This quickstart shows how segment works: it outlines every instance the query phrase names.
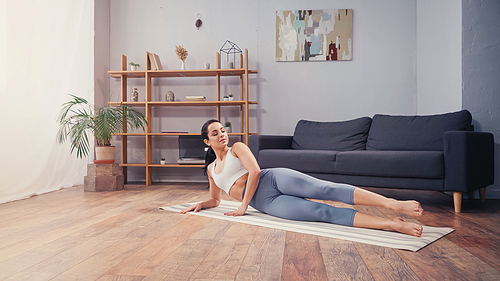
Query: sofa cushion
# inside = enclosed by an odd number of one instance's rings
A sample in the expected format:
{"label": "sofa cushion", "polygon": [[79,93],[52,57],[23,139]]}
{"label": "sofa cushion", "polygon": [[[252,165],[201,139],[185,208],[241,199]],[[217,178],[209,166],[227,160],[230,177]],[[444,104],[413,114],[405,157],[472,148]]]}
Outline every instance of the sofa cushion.
{"label": "sofa cushion", "polygon": [[438,115],[420,116],[398,116],[382,115],[378,114],[374,116],[369,132],[368,139],[366,146],[366,150],[418,150],[422,151],[424,150],[443,151],[443,134],[448,131],[471,130],[472,117],[469,111],[463,110],[456,112]]}
{"label": "sofa cushion", "polygon": [[367,137],[371,122],[371,118],[367,117],[363,117],[357,119],[339,122],[321,122],[301,120],[297,123],[294,133],[292,143],[292,149],[333,150],[339,151],[360,150],[364,150],[366,146]]}
{"label": "sofa cushion", "polygon": [[444,152],[440,151],[350,151],[348,152],[340,152],[337,154],[334,172],[337,174],[369,176],[392,177],[419,178],[444,178]]}
{"label": "sofa cushion", "polygon": [[290,168],[301,172],[332,173],[334,169],[334,165],[337,153],[337,151],[305,150],[281,149],[266,149],[260,151],[259,154],[258,161],[261,168],[266,168],[279,167]]}

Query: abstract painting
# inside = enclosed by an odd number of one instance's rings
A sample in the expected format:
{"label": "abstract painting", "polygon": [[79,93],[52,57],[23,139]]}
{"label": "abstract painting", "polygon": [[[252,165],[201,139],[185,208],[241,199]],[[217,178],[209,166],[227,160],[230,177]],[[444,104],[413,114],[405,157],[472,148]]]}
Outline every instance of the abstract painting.
{"label": "abstract painting", "polygon": [[328,9],[324,10],[302,10],[276,11],[276,61],[321,61],[352,60],[352,9]]}

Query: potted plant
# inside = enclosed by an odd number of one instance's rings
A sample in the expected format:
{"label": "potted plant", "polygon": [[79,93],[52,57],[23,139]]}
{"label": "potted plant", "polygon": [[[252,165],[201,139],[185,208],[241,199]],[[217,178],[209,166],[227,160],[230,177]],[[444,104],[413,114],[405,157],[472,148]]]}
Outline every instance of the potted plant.
{"label": "potted plant", "polygon": [[229,101],[232,101],[233,100],[233,96],[231,93],[228,98]]}
{"label": "potted plant", "polygon": [[160,162],[163,166],[165,163],[165,158],[161,158]]}
{"label": "potted plant", "polygon": [[229,99],[230,98],[226,95],[223,96],[223,101],[228,101]]}
{"label": "potted plant", "polygon": [[57,135],[57,141],[62,144],[69,138],[71,142],[71,154],[75,149],[78,158],[87,157],[90,150],[89,134],[93,133],[96,144],[96,159],[93,163],[100,164],[109,164],[114,163],[114,146],[111,146],[111,141],[113,134],[121,134],[124,126],[121,121],[125,120],[127,128],[134,129],[142,128],[144,131],[147,121],[143,114],[123,104],[118,107],[99,107],[89,104],[86,99],[69,94],[73,98],[68,102],[62,104],[62,109],[58,118],[59,128]]}
{"label": "potted plant", "polygon": [[225,124],[224,128],[227,133],[232,133],[231,126],[231,122],[225,122]]}
{"label": "potted plant", "polygon": [[140,64],[137,64],[133,62],[131,62],[129,63],[131,70],[132,71],[136,71],[140,66]]}

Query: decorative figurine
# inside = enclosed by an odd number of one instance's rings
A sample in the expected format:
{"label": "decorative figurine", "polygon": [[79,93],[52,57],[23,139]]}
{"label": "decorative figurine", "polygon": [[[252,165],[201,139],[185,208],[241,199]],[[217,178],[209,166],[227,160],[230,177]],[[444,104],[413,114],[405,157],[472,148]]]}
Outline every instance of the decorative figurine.
{"label": "decorative figurine", "polygon": [[175,96],[173,92],[172,91],[168,91],[165,96],[165,99],[167,102],[171,102],[175,101]]}
{"label": "decorative figurine", "polygon": [[131,94],[131,101],[134,102],[138,102],[138,95],[137,88],[133,88],[133,90]]}

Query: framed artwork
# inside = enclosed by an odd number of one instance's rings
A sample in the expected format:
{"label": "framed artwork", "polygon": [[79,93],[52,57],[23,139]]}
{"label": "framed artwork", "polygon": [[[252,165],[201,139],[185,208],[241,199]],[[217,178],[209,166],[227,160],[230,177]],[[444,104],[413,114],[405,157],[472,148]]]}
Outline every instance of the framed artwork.
{"label": "framed artwork", "polygon": [[300,10],[276,11],[276,61],[321,61],[352,60],[352,9],[328,9],[324,10]]}

